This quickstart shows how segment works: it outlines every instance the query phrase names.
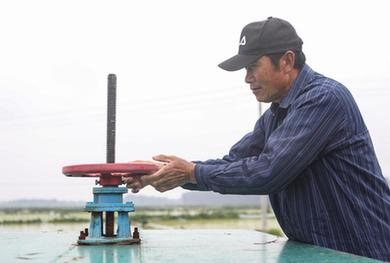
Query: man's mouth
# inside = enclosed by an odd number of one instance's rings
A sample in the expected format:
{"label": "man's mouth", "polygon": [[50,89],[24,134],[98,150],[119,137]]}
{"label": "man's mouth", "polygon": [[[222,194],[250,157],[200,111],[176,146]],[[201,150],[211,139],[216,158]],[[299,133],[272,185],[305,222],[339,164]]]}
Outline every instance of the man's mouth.
{"label": "man's mouth", "polygon": [[253,93],[258,92],[260,89],[261,91],[261,87],[252,87],[249,89],[251,89]]}

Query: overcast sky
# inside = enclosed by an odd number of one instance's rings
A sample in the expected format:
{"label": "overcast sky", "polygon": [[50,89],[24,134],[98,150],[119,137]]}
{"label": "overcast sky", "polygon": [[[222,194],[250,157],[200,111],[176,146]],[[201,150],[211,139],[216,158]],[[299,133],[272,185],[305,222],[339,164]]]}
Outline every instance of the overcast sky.
{"label": "overcast sky", "polygon": [[[304,42],[303,48],[309,65],[315,70],[347,85],[357,101],[371,134],[384,175],[390,177],[390,122],[387,116],[390,96],[390,57],[389,18],[387,1],[193,1],[52,1],[15,1],[0,1],[0,89],[0,149],[0,201],[25,198],[55,198],[65,200],[91,200],[94,180],[82,178],[67,178],[60,172],[64,165],[105,162],[106,101],[107,75],[114,72],[118,78],[117,135],[116,162],[124,162],[137,159],[150,159],[153,155],[161,153],[174,154],[190,160],[200,160],[222,157],[236,141],[252,129],[258,116],[258,104],[244,81],[244,71],[226,72],[218,68],[217,64],[237,53],[241,28],[251,22],[265,19],[269,16],[284,18],[292,23]],[[184,190],[176,189],[162,195],[170,198],[180,197]],[[139,193],[146,195],[161,195],[149,187]]]}

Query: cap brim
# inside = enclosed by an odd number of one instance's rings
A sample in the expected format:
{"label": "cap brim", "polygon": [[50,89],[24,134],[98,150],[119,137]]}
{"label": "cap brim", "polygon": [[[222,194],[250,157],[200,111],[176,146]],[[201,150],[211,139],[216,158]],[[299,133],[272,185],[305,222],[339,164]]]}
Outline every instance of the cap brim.
{"label": "cap brim", "polygon": [[246,55],[238,54],[226,60],[218,65],[221,68],[228,71],[234,71],[239,70],[245,67],[251,63],[257,60],[261,55]]}

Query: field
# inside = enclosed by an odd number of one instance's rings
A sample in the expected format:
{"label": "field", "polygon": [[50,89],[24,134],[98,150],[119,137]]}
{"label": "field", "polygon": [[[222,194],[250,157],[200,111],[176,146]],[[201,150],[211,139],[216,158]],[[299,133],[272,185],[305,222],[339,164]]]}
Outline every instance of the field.
{"label": "field", "polygon": [[[262,224],[260,216],[260,210],[257,208],[234,208],[230,207],[226,208],[184,207],[171,207],[166,209],[158,208],[138,208],[135,213],[130,213],[132,225],[145,229],[248,229],[253,229],[260,230],[280,236],[284,235],[272,213],[267,215],[267,229],[261,229]],[[89,219],[89,213],[85,212],[81,209],[6,209],[0,210],[0,231],[11,229],[17,229],[26,231],[35,229],[47,231],[61,231],[79,229],[83,229],[83,227],[88,227]]]}

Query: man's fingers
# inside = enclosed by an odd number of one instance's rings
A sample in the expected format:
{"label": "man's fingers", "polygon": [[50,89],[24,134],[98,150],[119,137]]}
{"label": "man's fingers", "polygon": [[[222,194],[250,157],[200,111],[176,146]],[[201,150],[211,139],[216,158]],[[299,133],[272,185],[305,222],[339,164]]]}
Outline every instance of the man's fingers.
{"label": "man's fingers", "polygon": [[126,185],[127,188],[132,189],[138,189],[139,190],[143,187],[141,185],[137,183],[137,184]]}
{"label": "man's fingers", "polygon": [[156,187],[155,189],[160,192],[162,193],[175,188],[177,186],[169,185],[171,186],[163,185],[165,186]]}
{"label": "man's fingers", "polygon": [[141,180],[143,181],[144,185],[153,184],[153,182],[157,180],[161,174],[161,169],[156,172],[152,174],[148,175],[146,175],[142,176]]}
{"label": "man's fingers", "polygon": [[135,160],[133,161],[128,161],[131,163],[147,164],[152,164],[157,165],[159,164],[153,161],[147,160]]}
{"label": "man's fingers", "polygon": [[132,193],[136,193],[145,186],[144,182],[143,182],[141,177],[139,176],[135,176],[137,177],[122,177],[123,182],[125,183],[127,188],[131,189]]}
{"label": "man's fingers", "polygon": [[131,183],[135,181],[133,177],[122,177],[123,184],[124,183],[126,184]]}
{"label": "man's fingers", "polygon": [[160,178],[151,183],[151,184],[154,188],[161,192],[164,191],[170,190],[177,187],[178,186],[176,180],[172,178]]}
{"label": "man's fingers", "polygon": [[174,160],[175,158],[174,156],[170,156],[161,154],[159,155],[158,155],[151,157],[154,159],[152,160],[163,162],[168,162],[168,163]]}
{"label": "man's fingers", "polygon": [[[125,184],[126,182],[126,186],[131,189],[133,193],[136,193],[145,186],[151,185],[161,192],[164,192],[174,188],[178,185],[175,182],[175,178],[171,178],[172,176],[170,172],[172,168],[173,163],[172,162],[179,158],[175,156],[163,155],[162,154],[153,157],[153,160],[160,162],[155,164],[159,164],[160,168],[159,170],[151,174],[145,175],[138,177],[133,176],[121,178]],[[168,164],[172,163],[172,165]]]}

